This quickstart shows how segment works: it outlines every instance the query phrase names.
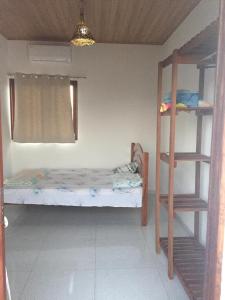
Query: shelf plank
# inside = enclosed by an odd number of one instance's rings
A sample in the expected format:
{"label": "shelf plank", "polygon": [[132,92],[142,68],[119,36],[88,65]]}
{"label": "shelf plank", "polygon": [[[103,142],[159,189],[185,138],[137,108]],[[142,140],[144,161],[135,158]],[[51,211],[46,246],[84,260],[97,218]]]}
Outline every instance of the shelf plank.
{"label": "shelf plank", "polygon": [[[183,196],[184,197],[178,197],[174,198],[174,211],[187,211],[191,212],[198,211],[207,211],[208,209],[208,207],[207,202],[199,198],[193,197],[192,198]],[[160,200],[161,204],[168,208],[168,197],[162,196],[164,197],[160,197]]]}
{"label": "shelf plank", "polygon": [[[177,162],[180,161],[186,161],[201,162],[210,163],[210,157],[206,155],[200,154],[193,152],[176,152],[174,155],[175,161],[174,160],[174,165],[175,169],[177,166]],[[165,162],[169,164],[169,154],[167,153],[161,153],[160,155],[160,159]]]}
{"label": "shelf plank", "polygon": [[[205,250],[203,246],[192,237],[174,237],[174,268],[184,288],[191,300],[203,300],[204,275],[205,267]],[[160,244],[166,256],[167,255],[168,247],[168,238],[160,238]]]}
{"label": "shelf plank", "polygon": [[219,25],[218,19],[209,24],[204,30],[200,32],[185,44],[178,50],[180,55],[191,55],[189,54],[196,55],[201,55],[202,57],[203,58],[210,55],[210,54],[215,52],[217,48],[218,37]]}
{"label": "shelf plank", "polygon": [[[178,63],[181,64],[197,64],[206,58],[212,55],[216,52],[217,48],[218,37],[219,25],[218,19],[209,24],[209,25],[203,30],[196,35],[190,40],[177,50],[178,52],[178,58],[179,56]],[[172,55],[171,55],[165,59],[161,62],[162,67],[164,68],[171,64],[172,64]],[[207,64],[207,59],[205,63]]]}
{"label": "shelf plank", "polygon": [[[176,112],[177,116],[180,112],[187,112],[185,113],[195,112],[197,116],[198,115],[212,115],[213,113],[213,107],[211,106],[209,107],[194,107],[178,108],[177,107]],[[167,110],[169,111],[163,112],[162,111],[161,116],[170,116],[171,114],[171,110]]]}
{"label": "shelf plank", "polygon": [[214,68],[216,67],[217,57],[217,53],[216,51],[214,52],[209,55],[205,57],[200,60],[197,66],[199,68]]}

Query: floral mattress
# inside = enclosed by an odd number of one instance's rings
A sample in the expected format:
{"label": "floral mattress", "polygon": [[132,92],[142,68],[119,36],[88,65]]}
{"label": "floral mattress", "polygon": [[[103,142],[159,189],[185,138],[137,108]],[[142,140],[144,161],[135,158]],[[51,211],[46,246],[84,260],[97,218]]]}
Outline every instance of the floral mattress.
{"label": "floral mattress", "polygon": [[67,206],[96,206],[100,207],[104,206],[121,207],[142,207],[142,181],[139,175],[129,173],[115,174],[111,169],[31,169],[22,171],[13,177],[5,180],[4,185],[4,199],[5,203],[18,204],[60,205]]}

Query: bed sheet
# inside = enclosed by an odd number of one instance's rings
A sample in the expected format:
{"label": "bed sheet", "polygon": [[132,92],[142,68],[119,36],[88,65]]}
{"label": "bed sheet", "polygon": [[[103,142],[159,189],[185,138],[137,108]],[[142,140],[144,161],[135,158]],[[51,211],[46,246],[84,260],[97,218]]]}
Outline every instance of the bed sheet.
{"label": "bed sheet", "polygon": [[14,204],[27,204],[50,205],[77,206],[95,206],[100,207],[104,206],[117,207],[142,207],[142,187],[117,189],[113,188],[113,182],[114,172],[110,169],[32,169],[22,171],[15,176],[6,180],[4,186],[4,202]]}

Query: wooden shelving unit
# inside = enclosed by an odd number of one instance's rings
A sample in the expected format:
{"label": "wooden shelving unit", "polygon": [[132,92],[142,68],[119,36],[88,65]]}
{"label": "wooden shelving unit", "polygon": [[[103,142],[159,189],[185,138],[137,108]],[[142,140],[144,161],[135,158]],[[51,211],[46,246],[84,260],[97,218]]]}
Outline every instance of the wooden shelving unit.
{"label": "wooden shelving unit", "polygon": [[[204,268],[205,266],[205,250],[199,241],[199,213],[203,211],[208,212],[208,203],[200,198],[200,171],[201,163],[210,163],[210,157],[201,153],[203,119],[205,115],[213,115],[213,107],[180,108],[176,108],[177,81],[179,64],[195,64],[199,70],[199,93],[203,98],[205,72],[207,68],[212,68],[216,66],[217,37],[218,37],[218,21],[215,21],[178,50],[176,50],[167,58],[159,63],[158,72],[158,98],[157,121],[156,188],[156,250],[159,254],[161,247],[168,258],[168,275],[171,280],[175,271],[180,279],[187,293],[192,300],[199,300],[203,299]],[[197,120],[196,151],[191,153],[189,152],[175,152],[175,144],[176,116],[181,113],[191,113],[195,113]],[[194,162],[195,166],[195,194],[182,194],[178,195],[174,194],[175,169],[180,162]],[[175,214],[180,211],[194,213],[194,233],[193,237],[174,237],[173,223]],[[163,69],[169,65],[172,65],[172,107],[168,112],[160,113],[160,107],[162,99],[162,81]],[[161,118],[168,116],[170,119],[169,153],[161,153]],[[161,195],[160,188],[160,166],[161,162],[167,163],[169,168],[169,174],[168,195]],[[168,213],[168,237],[164,238],[160,237],[160,211],[161,206],[165,207]]]}

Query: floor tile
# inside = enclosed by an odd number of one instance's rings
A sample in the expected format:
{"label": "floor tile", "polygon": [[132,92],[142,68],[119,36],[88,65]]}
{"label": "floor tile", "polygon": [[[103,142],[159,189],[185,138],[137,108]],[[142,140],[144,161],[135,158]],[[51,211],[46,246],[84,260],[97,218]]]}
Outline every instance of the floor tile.
{"label": "floor tile", "polygon": [[6,251],[6,266],[9,271],[21,271],[28,272],[31,270],[35,263],[39,253],[38,252],[30,251],[14,251],[10,253]]}
{"label": "floor tile", "polygon": [[132,225],[139,226],[141,223],[141,213],[140,208],[99,208],[95,210],[96,224],[97,225],[107,226],[112,225]]}
{"label": "floor tile", "polygon": [[54,226],[50,227],[48,227],[48,231],[46,235],[45,239],[57,247],[60,244],[68,245],[68,246],[73,244],[73,242],[75,243],[80,240],[95,240],[95,235],[96,229],[95,231],[95,226],[88,225],[86,224],[82,224],[84,225],[79,225],[63,226],[55,228]]}
{"label": "floor tile", "polygon": [[167,300],[168,298],[165,290],[158,273],[156,269],[119,269],[115,270],[96,270],[96,287],[95,300],[147,300]]}
{"label": "floor tile", "polygon": [[159,270],[160,277],[165,288],[167,293],[168,297],[169,300],[187,300],[189,299],[179,281],[176,275],[174,275],[174,279],[172,280],[169,279],[167,273],[167,266],[166,268],[162,268],[162,266]]}
{"label": "floor tile", "polygon": [[36,227],[34,229],[32,225],[30,228],[22,226],[16,230],[15,230],[9,234],[7,230],[5,236],[6,246],[6,250],[10,251],[13,250],[32,250],[37,251],[41,249],[44,238],[46,234],[46,231],[42,231]]}
{"label": "floor tile", "polygon": [[52,245],[51,241],[47,242],[43,247],[38,258],[35,266],[38,270],[42,270],[43,268],[47,270],[49,269],[53,271],[64,271],[82,269],[95,269],[95,246],[94,241],[90,240],[81,240],[75,242],[73,241],[69,244],[53,243]]}
{"label": "floor tile", "polygon": [[45,271],[41,272],[35,272],[31,275],[30,279],[27,284],[23,293],[21,300],[32,300],[30,299],[39,300],[89,300],[94,300],[94,271],[83,271],[75,272],[77,271],[67,272],[60,272]]}
{"label": "floor tile", "polygon": [[23,271],[27,272],[31,270],[35,263],[40,253],[43,241],[44,236],[37,228],[33,230],[33,234],[31,229],[26,226],[22,226],[15,230],[9,235],[7,230],[5,237],[6,243],[6,265],[9,271]]}
{"label": "floor tile", "polygon": [[141,240],[135,238],[132,240],[123,240],[109,239],[96,241],[96,268],[146,268],[155,266],[155,262],[151,255],[150,250],[146,246],[145,242]]}
{"label": "floor tile", "polygon": [[[11,289],[15,300],[64,300],[68,299],[97,300],[173,300],[187,300],[187,296],[177,278],[171,281],[167,277],[167,259],[163,253],[156,255],[155,247],[154,210],[150,205],[150,219],[147,227],[140,226],[140,209],[89,208],[51,207],[42,206],[28,207],[23,206],[23,209],[16,209],[12,206],[7,208],[10,223],[6,233],[6,258]],[[188,235],[184,227],[179,223],[175,221],[175,231],[177,235]],[[162,210],[162,233],[166,235],[167,225]],[[24,287],[24,293],[21,295]]]}
{"label": "floor tile", "polygon": [[96,226],[96,240],[114,240],[121,241],[126,240],[126,241],[139,239],[143,240],[143,235],[142,231],[141,226],[127,225],[111,225],[107,224],[109,225],[102,225]]}
{"label": "floor tile", "polygon": [[20,300],[21,295],[29,278],[30,272],[21,272],[15,271],[17,272],[8,272],[8,275],[10,287],[10,291],[12,299],[13,300]]}
{"label": "floor tile", "polygon": [[44,226],[53,225],[57,228],[59,228],[63,226],[84,225],[85,224],[94,226],[95,224],[95,215],[94,211],[91,211],[90,208],[86,207],[58,207],[58,209],[54,209],[52,212],[48,207],[45,213],[42,214],[42,222]]}

